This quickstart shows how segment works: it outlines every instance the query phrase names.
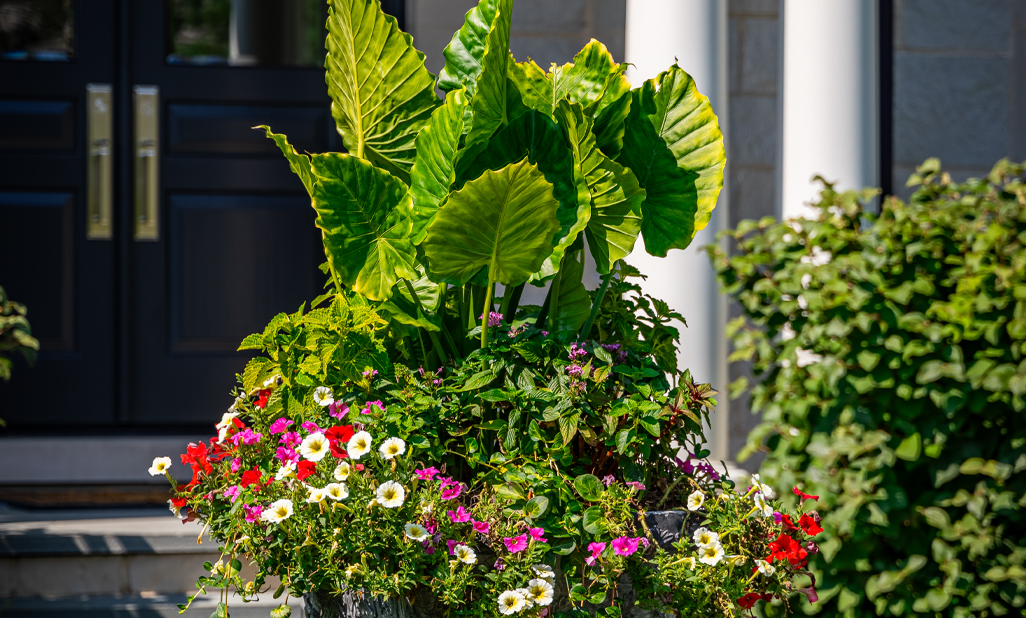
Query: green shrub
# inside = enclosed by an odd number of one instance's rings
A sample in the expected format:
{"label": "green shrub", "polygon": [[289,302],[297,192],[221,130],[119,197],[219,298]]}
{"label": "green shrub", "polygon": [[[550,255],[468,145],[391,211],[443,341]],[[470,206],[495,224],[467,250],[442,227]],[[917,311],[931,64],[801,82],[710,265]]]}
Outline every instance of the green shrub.
{"label": "green shrub", "polygon": [[27,310],[25,306],[9,299],[4,288],[0,286],[0,379],[6,381],[10,379],[13,362],[9,355],[21,354],[29,364],[34,363],[40,342],[31,335],[31,328],[27,318]]}
{"label": "green shrub", "polygon": [[[1026,516],[1026,417],[1026,194],[1022,166],[1000,161],[988,177],[955,184],[932,158],[908,182],[918,188],[907,204],[887,197],[878,216],[866,210],[874,191],[838,193],[826,182],[813,219],[745,221],[727,235],[736,241],[737,252],[730,257],[715,247],[708,248],[724,288],[740,302],[744,313],[727,330],[734,343],[733,360],[751,360],[758,381],[750,390],[753,409],[763,415],[743,458],[757,448],[768,454],[762,469],[765,480],[776,487],[798,486],[823,497],[825,538],[817,565],[822,612],[844,616],[892,615],[971,616],[1021,615],[1026,597]],[[731,386],[736,395],[748,386],[742,379]]]}

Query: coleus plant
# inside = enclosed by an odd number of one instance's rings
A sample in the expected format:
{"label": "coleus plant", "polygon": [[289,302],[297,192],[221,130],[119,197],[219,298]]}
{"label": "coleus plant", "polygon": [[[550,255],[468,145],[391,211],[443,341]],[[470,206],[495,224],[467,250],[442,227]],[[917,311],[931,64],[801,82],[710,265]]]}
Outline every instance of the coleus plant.
{"label": "coleus plant", "polygon": [[[716,115],[689,75],[676,65],[633,90],[625,75],[626,64],[616,63],[605,46],[593,39],[570,63],[544,70],[532,61],[517,62],[508,51],[513,0],[480,0],[444,51],[445,65],[437,79],[425,67],[424,56],[376,0],[333,0],[329,3],[326,72],[332,113],[348,153],[301,154],[269,127],[261,127],[277,143],[311,196],[335,287],[349,289],[378,304],[376,309],[410,332],[407,355],[422,365],[435,366],[466,354],[473,344],[464,336],[496,309],[496,284],[504,286],[499,314],[514,316],[525,284],[549,285],[549,293],[534,322],[552,331],[588,334],[619,261],[631,253],[640,235],[648,252],[659,257],[688,246],[696,232],[706,226],[722,185],[725,153]],[[589,251],[603,282],[592,299],[582,281],[585,250]],[[480,345],[488,345],[489,328],[480,329]],[[418,350],[413,341],[430,341]]]}

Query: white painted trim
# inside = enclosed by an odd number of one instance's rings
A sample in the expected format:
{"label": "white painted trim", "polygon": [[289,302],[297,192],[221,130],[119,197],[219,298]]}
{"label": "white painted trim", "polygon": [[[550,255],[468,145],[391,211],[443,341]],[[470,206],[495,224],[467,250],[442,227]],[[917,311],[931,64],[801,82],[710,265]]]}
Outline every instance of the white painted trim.
{"label": "white painted trim", "polygon": [[168,456],[173,460],[171,471],[177,480],[189,480],[192,472],[181,463],[179,455],[184,453],[188,443],[208,439],[210,435],[200,436],[176,436],[61,437],[14,437],[0,439],[0,485],[103,483],[144,484],[167,484],[167,478],[150,476],[147,471],[155,457]]}
{"label": "white painted trim", "polygon": [[[719,405],[707,435],[714,460],[729,459],[729,403],[725,394],[728,380],[725,329],[727,313],[727,299],[719,294],[711,264],[701,247],[714,241],[716,232],[729,225],[728,172],[725,171],[725,185],[708,227],[697,234],[691,245],[684,251],[673,250],[664,258],[655,258],[645,253],[641,239],[628,261],[650,277],[641,285],[646,292],[666,301],[688,320],[689,327],[682,330],[678,356],[679,366],[690,368],[696,381],[713,383],[725,395],[718,398]],[[670,67],[675,61],[694,78],[700,92],[709,97],[727,142],[728,82],[727,30],[727,3],[719,0],[627,0],[625,57],[632,65],[626,74],[635,87]]]}

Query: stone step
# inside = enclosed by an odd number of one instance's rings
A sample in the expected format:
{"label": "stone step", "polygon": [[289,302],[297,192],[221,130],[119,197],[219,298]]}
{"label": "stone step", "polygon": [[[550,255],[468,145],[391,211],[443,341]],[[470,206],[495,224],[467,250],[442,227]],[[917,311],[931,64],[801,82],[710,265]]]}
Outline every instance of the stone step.
{"label": "stone step", "polygon": [[[185,614],[179,614],[177,604],[186,602],[186,595],[148,595],[144,596],[83,596],[59,598],[28,598],[0,599],[0,614],[6,618],[60,618],[65,616],[79,618],[177,618],[181,616],[188,618],[209,618],[217,603],[216,597],[196,600]],[[246,603],[236,599],[228,607],[231,618],[267,618],[271,610],[279,605],[278,601],[269,599]],[[305,618],[302,599],[289,599],[288,603],[292,611],[291,618]]]}

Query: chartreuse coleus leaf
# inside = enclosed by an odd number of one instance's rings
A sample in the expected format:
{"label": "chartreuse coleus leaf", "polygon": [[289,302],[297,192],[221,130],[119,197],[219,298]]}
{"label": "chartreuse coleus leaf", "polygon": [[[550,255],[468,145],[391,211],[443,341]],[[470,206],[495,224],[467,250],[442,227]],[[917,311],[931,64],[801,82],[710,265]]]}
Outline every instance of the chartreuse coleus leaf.
{"label": "chartreuse coleus leaf", "polygon": [[465,86],[471,97],[476,91],[476,81],[482,70],[482,61],[485,49],[485,40],[492,26],[499,0],[480,0],[477,6],[466,13],[463,26],[455,33],[443,52],[445,64],[438,76],[437,87],[445,93]]}
{"label": "chartreuse coleus leaf", "polygon": [[552,195],[553,188],[539,168],[524,158],[497,171],[489,170],[451,194],[445,206],[439,210],[422,244],[430,272],[435,279],[455,285],[462,285],[469,281],[482,269],[486,270],[489,281],[510,285],[523,283],[538,270],[551,251],[551,239],[560,225],[555,215],[560,203]]}
{"label": "chartreuse coleus leaf", "polygon": [[299,177],[307,191],[312,197],[313,187],[317,179],[313,174],[310,159],[307,155],[298,153],[288,141],[286,136],[282,134],[276,134],[271,131],[271,128],[265,125],[261,125],[255,128],[264,130],[267,137],[273,140],[278,146],[288,161],[291,169]]}
{"label": "chartreuse coleus leaf", "polygon": [[324,231],[324,241],[329,261],[344,284],[371,300],[388,300],[398,277],[416,280],[419,276],[415,268],[415,249],[411,241],[411,200],[406,186],[389,172],[375,167],[368,161],[349,155],[329,153],[312,156],[312,169],[318,179],[313,192],[313,206],[317,213],[316,225]]}
{"label": "chartreuse coleus leaf", "polygon": [[448,93],[443,105],[431,113],[431,121],[416,138],[416,159],[412,168],[410,190],[413,202],[413,243],[420,244],[426,234],[427,227],[434,219],[435,214],[446,198],[455,180],[455,164],[459,143],[465,128],[465,113],[469,104],[465,89],[461,88]]}
{"label": "chartreuse coleus leaf", "polygon": [[622,148],[616,160],[633,171],[647,195],[642,205],[642,233],[647,251],[654,256],[665,256],[670,248],[684,249],[691,243],[695,233],[707,225],[722,185],[725,156],[722,135],[708,98],[699,93],[691,76],[675,65],[656,78],[645,82],[642,87],[633,91]]}
{"label": "chartreuse coleus leaf", "polygon": [[513,0],[497,0],[495,14],[485,39],[480,73],[476,79],[476,88],[471,97],[471,118],[465,142],[465,149],[461,155],[473,155],[481,145],[488,141],[497,130],[507,122],[507,67],[512,64],[509,48],[511,19]]}
{"label": "chartreuse coleus leaf", "polygon": [[607,274],[616,262],[631,253],[641,228],[641,205],[647,193],[630,170],[610,159],[597,148],[595,136],[592,131],[593,122],[579,104],[572,104],[564,99],[556,106],[555,115],[566,134],[577,166],[586,179],[591,197],[591,213],[585,232],[589,247],[599,273]]}
{"label": "chartreuse coleus leaf", "polygon": [[425,68],[424,55],[413,47],[411,36],[399,30],[396,19],[381,12],[380,0],[331,0],[329,4],[326,67],[326,80],[332,101],[331,111],[346,148],[352,154],[386,169],[405,182],[409,180],[415,154],[415,136],[428,123],[431,113],[440,103],[434,91],[434,76]]}
{"label": "chartreuse coleus leaf", "polygon": [[527,156],[529,163],[536,165],[553,187],[553,195],[559,202],[557,213],[559,228],[551,238],[553,247],[542,266],[533,278],[542,279],[555,273],[565,252],[587,225],[590,214],[590,196],[585,178],[575,165],[571,149],[563,133],[555,123],[541,112],[529,110],[501,129],[476,156],[465,158],[457,164],[457,187],[479,176],[486,170],[498,170]]}

